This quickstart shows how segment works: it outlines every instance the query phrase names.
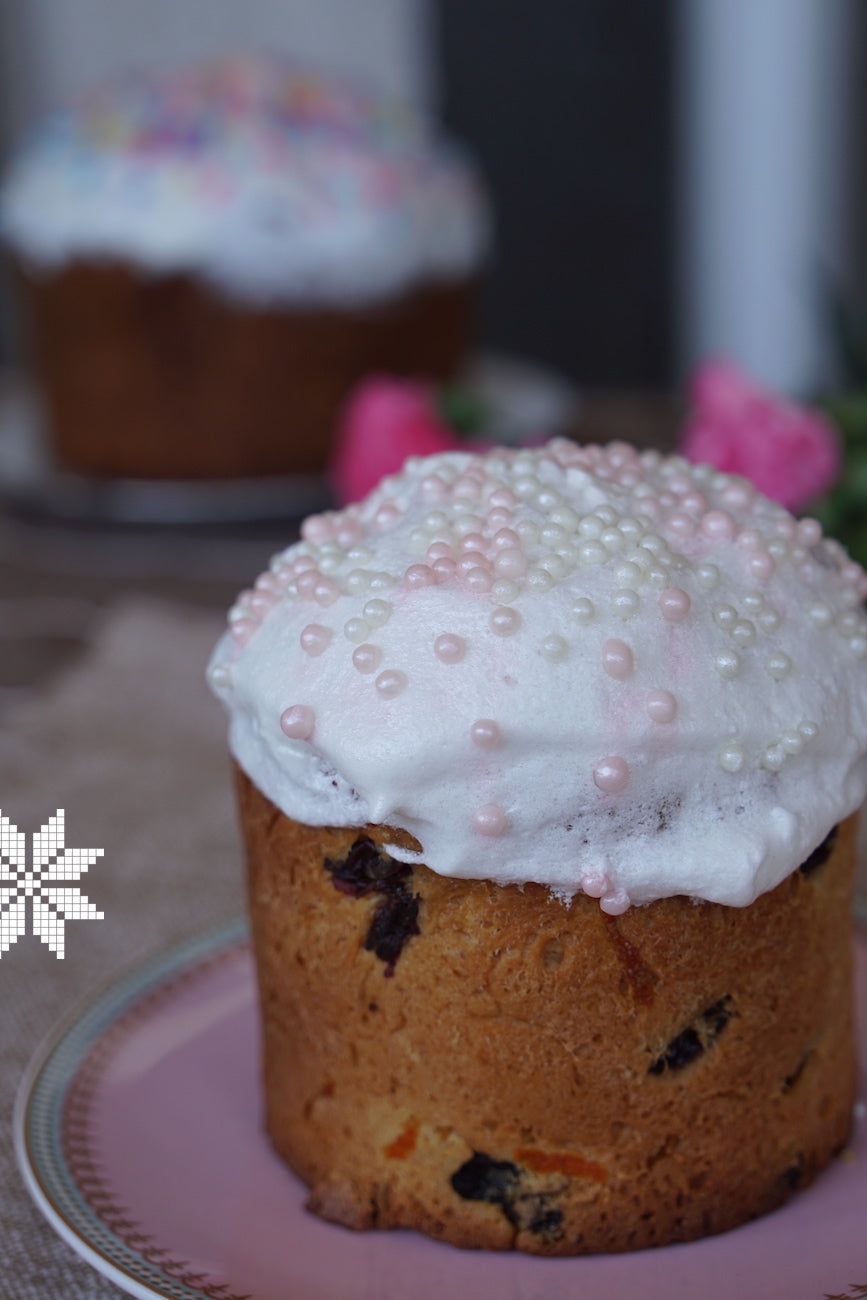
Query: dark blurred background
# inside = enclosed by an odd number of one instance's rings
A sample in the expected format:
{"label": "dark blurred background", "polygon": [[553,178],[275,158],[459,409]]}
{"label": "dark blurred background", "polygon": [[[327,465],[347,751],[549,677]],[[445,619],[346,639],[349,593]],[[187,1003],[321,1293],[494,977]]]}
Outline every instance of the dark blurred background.
{"label": "dark blurred background", "polygon": [[[179,63],[237,47],[279,48],[420,102],[476,151],[491,184],[497,213],[498,245],[485,292],[481,329],[484,346],[546,363],[584,386],[668,388],[706,351],[728,351],[768,382],[809,391],[825,380],[833,361],[823,304],[828,284],[856,292],[862,255],[864,7],[855,0],[527,0],[167,0],[0,1],[0,150],[5,151],[45,106],[126,65]],[[6,298],[2,334],[7,358],[14,331]]]}
{"label": "dark blurred background", "polygon": [[443,0],[439,8],[443,115],[455,134],[475,143],[494,193],[498,220],[498,255],[484,302],[483,335],[495,347],[545,360],[585,383],[608,385],[666,386],[673,379],[673,352],[674,5],[667,0],[544,0],[535,6],[516,0]]}

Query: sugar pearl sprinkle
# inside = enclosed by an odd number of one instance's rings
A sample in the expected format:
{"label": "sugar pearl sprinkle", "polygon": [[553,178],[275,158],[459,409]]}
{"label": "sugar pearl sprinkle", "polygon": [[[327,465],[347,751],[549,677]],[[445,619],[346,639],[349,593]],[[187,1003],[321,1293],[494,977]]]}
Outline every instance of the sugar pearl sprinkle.
{"label": "sugar pearl sprinkle", "polygon": [[[422,744],[428,729],[454,785],[455,822],[472,829],[477,848],[450,862],[448,874],[498,874],[500,861],[526,854],[525,817],[519,776],[528,748],[564,728],[557,763],[572,765],[560,823],[582,828],[582,844],[594,842],[593,810],[659,803],[661,772],[682,770],[684,789],[670,790],[676,810],[695,785],[723,805],[752,783],[800,780],[819,738],[833,734],[824,679],[842,662],[853,675],[867,665],[867,575],[811,520],[798,521],[736,477],[615,442],[604,448],[556,440],[543,447],[412,459],[361,503],[307,519],[299,543],[277,556],[229,612],[229,633],[208,673],[214,691],[243,710],[245,665],[274,660],[306,701],[277,712],[283,735],[314,753],[359,709],[359,735],[378,726],[399,745]],[[542,865],[532,876],[566,896],[580,886],[612,914],[654,895],[621,844],[608,843],[605,871],[585,861],[574,832],[559,856],[573,865],[571,883]],[[435,857],[438,827],[407,814],[406,825]],[[678,830],[677,811],[666,814],[661,842]],[[485,840],[497,841],[499,858],[486,859]],[[338,757],[324,749],[323,760],[341,770]],[[399,811],[407,801],[396,793],[390,806]]]}

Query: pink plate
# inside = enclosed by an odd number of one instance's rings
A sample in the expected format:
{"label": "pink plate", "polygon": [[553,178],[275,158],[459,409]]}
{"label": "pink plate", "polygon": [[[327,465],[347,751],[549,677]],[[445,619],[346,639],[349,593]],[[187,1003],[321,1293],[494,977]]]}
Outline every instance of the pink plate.
{"label": "pink plate", "polygon": [[[16,1107],[16,1142],[22,1170],[35,1200],[60,1234],[96,1268],[134,1296],[228,1300],[422,1300],[612,1300],[693,1297],[718,1300],[821,1300],[827,1293],[848,1295],[851,1284],[867,1284],[867,1126],[860,1121],[850,1148],[807,1190],[770,1215],[723,1235],[694,1243],[626,1255],[553,1260],[507,1254],[461,1251],[407,1231],[357,1234],[322,1222],[304,1212],[305,1189],[273,1154],[262,1132],[256,1069],[258,1045],[253,970],[241,923],[163,955],[116,984],[85,1011],[59,1026],[26,1073]],[[867,1040],[867,940],[856,939],[862,1061]]]}

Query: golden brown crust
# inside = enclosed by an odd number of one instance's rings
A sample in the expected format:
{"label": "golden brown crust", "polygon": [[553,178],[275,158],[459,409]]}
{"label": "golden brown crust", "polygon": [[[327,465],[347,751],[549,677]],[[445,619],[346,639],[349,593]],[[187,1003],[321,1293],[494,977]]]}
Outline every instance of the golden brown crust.
{"label": "golden brown crust", "polygon": [[336,413],[350,388],[366,374],[379,372],[443,380],[452,378],[466,353],[471,320],[472,291],[468,283],[421,286],[389,302],[366,309],[260,309],[223,298],[190,275],[147,276],[115,262],[77,262],[50,275],[20,274],[37,369],[58,462],[67,468],[93,476],[182,479],[318,473],[325,467]]}
{"label": "golden brown crust", "polygon": [[[449,880],[422,867],[382,876],[372,848],[346,859],[360,838],[382,843],[386,829],[314,829],[289,821],[240,773],[239,792],[248,853],[251,913],[263,1008],[268,1132],[278,1150],[311,1188],[310,1207],[322,1216],[355,1228],[408,1226],[458,1245],[557,1254],[635,1249],[719,1232],[774,1207],[807,1183],[846,1141],[855,1093],[849,907],[854,830],[852,819],[837,830],[827,862],[798,872],[744,910],[674,897],[609,918],[584,895],[567,907],[539,886],[503,888],[486,881]],[[404,937],[380,955],[370,941],[378,913]]]}

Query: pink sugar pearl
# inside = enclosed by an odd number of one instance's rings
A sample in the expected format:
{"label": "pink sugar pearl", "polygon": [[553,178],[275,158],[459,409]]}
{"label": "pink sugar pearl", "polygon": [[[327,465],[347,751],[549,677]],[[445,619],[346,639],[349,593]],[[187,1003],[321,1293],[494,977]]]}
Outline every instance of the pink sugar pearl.
{"label": "pink sugar pearl", "polygon": [[299,595],[309,599],[313,598],[317,586],[323,577],[317,568],[309,568],[300,572],[296,579],[296,585]]}
{"label": "pink sugar pearl", "polygon": [[486,541],[483,535],[477,532],[471,532],[462,537],[461,548],[463,552],[480,552],[483,559],[486,546]]}
{"label": "pink sugar pearl", "polygon": [[237,644],[242,646],[247,644],[254,633],[260,625],[259,620],[252,618],[240,618],[231,623],[229,629],[230,635]]}
{"label": "pink sugar pearl", "polygon": [[332,632],[327,628],[318,624],[307,624],[300,634],[300,643],[303,650],[309,655],[313,657],[321,655],[332,641]]}
{"label": "pink sugar pearl", "polygon": [[382,648],[369,643],[365,643],[356,647],[352,654],[352,662],[357,671],[363,674],[369,674],[377,670],[382,660]]}
{"label": "pink sugar pearl", "polygon": [[315,723],[315,715],[313,709],[305,705],[292,705],[281,714],[280,725],[283,732],[288,738],[307,740],[312,736]]}
{"label": "pink sugar pearl", "polygon": [[457,574],[457,565],[453,558],[445,557],[433,561],[432,568],[435,575],[437,584],[445,584]]}
{"label": "pink sugar pearl", "polygon": [[322,577],[316,583],[313,594],[315,602],[321,606],[326,607],[334,603],[338,598],[340,594],[339,588],[333,580],[328,578]]}
{"label": "pink sugar pearl", "polygon": [[600,899],[600,909],[605,913],[613,916],[622,915],[631,907],[631,900],[625,890],[618,888],[604,894]]}
{"label": "pink sugar pearl", "polygon": [[457,635],[445,633],[437,637],[434,643],[434,653],[441,662],[448,664],[454,664],[460,662],[466,654],[466,643],[464,639]]}
{"label": "pink sugar pearl", "polygon": [[407,677],[402,671],[395,669],[387,669],[378,675],[375,682],[376,688],[381,697],[387,699],[394,698],[403,692],[407,685]]}
{"label": "pink sugar pearl", "polygon": [[492,837],[499,836],[504,831],[506,823],[506,814],[500,805],[495,803],[488,803],[477,808],[473,815],[473,825],[476,831],[483,835]]}
{"label": "pink sugar pearl", "polygon": [[663,617],[672,622],[681,622],[688,614],[691,607],[691,601],[689,595],[680,588],[670,588],[662,592],[659,600],[659,604]]}
{"label": "pink sugar pearl", "polygon": [[709,537],[719,541],[732,541],[737,534],[737,526],[733,518],[728,512],[720,510],[711,510],[704,515],[701,521],[701,529]]}
{"label": "pink sugar pearl", "polygon": [[751,576],[761,581],[766,580],[773,576],[776,569],[776,564],[772,555],[764,550],[755,550],[750,553],[746,565],[747,569]]}
{"label": "pink sugar pearl", "polygon": [[501,730],[497,722],[491,719],[480,719],[473,723],[470,729],[471,738],[474,744],[483,749],[493,748],[502,741]]}
{"label": "pink sugar pearl", "polygon": [[595,768],[593,774],[594,782],[599,789],[605,793],[620,793],[626,786],[629,779],[629,768],[624,758],[617,756],[610,756],[603,759]]}
{"label": "pink sugar pearl", "polygon": [[528,569],[528,562],[525,553],[519,547],[510,547],[499,551],[494,560],[494,569],[499,576],[512,578],[525,576]]}
{"label": "pink sugar pearl", "polygon": [[333,539],[335,530],[333,521],[324,515],[314,515],[308,517],[301,526],[301,535],[306,540],[314,542],[321,542]]}
{"label": "pink sugar pearl", "polygon": [[408,567],[404,576],[404,583],[409,590],[418,590],[435,584],[437,580],[435,572],[430,566],[422,564],[415,564]]}
{"label": "pink sugar pearl", "polygon": [[431,544],[428,548],[426,553],[426,557],[431,564],[438,560],[447,559],[454,560],[454,552],[453,548],[448,542],[442,541],[438,541]]}
{"label": "pink sugar pearl", "polygon": [[611,890],[610,880],[606,873],[598,870],[589,870],[581,877],[581,889],[588,897],[599,898]]}
{"label": "pink sugar pearl", "polygon": [[617,680],[624,680],[631,676],[634,670],[634,659],[632,650],[626,643],[618,639],[608,639],[602,646],[602,665],[604,670],[608,675]]}
{"label": "pink sugar pearl", "polygon": [[489,568],[487,557],[479,551],[471,549],[464,552],[457,564],[458,570],[465,575],[471,570],[477,567],[485,569]]}
{"label": "pink sugar pearl", "polygon": [[490,591],[493,585],[493,577],[490,569],[477,566],[469,570],[464,576],[464,581],[467,587],[472,591],[482,593]]}
{"label": "pink sugar pearl", "polygon": [[671,692],[664,690],[655,690],[648,695],[646,703],[646,711],[652,721],[662,724],[671,723],[677,714],[677,702],[675,697]]}

